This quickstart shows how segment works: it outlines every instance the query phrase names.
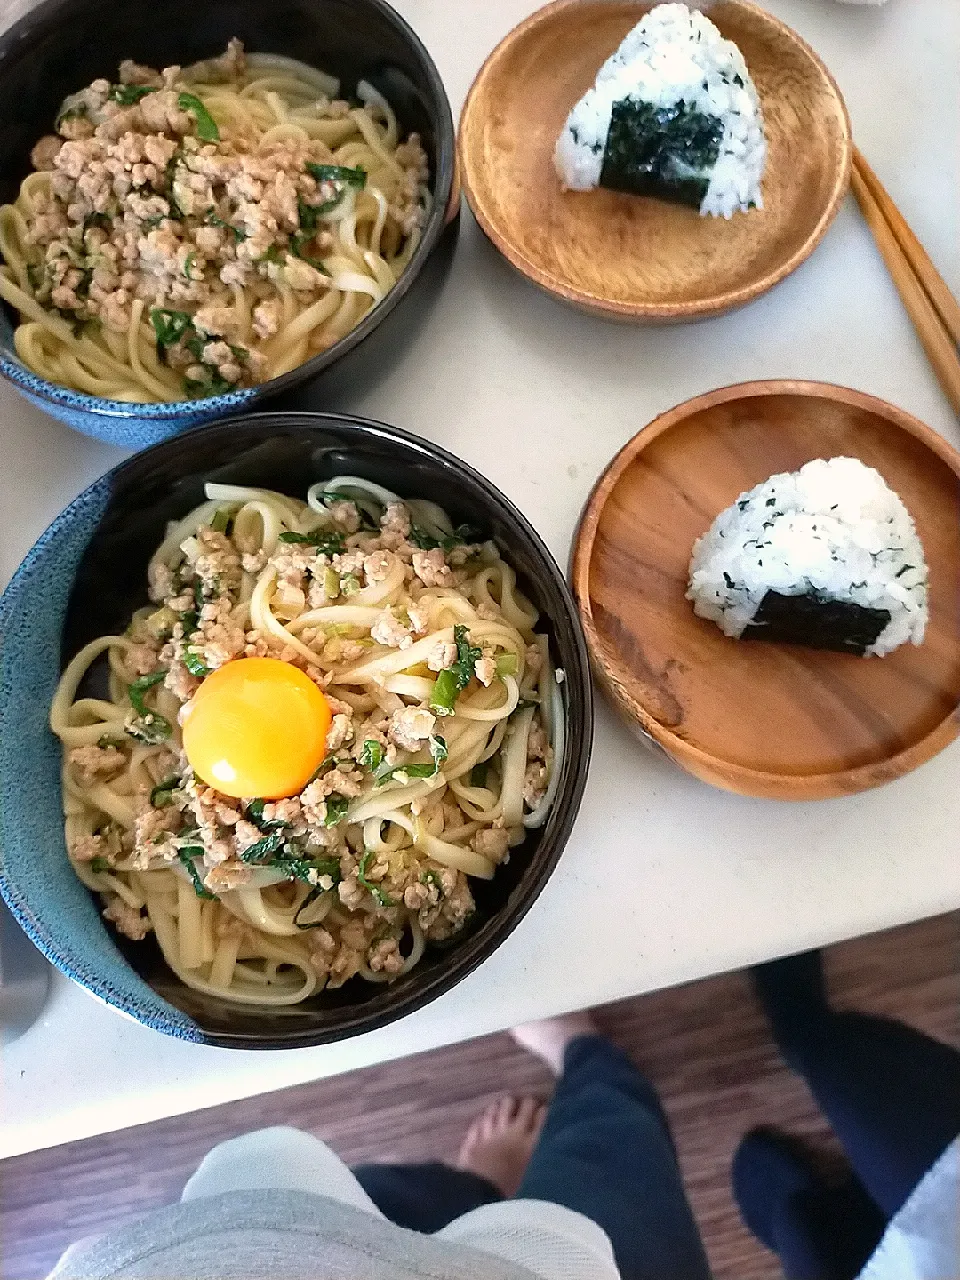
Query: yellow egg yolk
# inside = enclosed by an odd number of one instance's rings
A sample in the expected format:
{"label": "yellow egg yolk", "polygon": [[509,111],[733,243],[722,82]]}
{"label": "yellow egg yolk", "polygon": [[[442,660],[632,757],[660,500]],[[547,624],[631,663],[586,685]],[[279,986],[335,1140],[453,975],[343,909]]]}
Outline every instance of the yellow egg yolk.
{"label": "yellow egg yolk", "polygon": [[332,720],[330,707],[322,692],[304,672],[279,659],[254,657],[231,661],[208,676],[182,713],[183,746],[188,760],[199,779],[222,793],[234,797],[275,799],[295,795],[301,791],[326,755],[325,741]]}

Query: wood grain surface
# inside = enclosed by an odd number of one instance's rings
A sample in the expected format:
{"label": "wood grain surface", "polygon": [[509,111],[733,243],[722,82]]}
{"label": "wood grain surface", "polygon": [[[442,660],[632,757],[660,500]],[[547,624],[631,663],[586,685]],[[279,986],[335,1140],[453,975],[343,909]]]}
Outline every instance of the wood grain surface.
{"label": "wood grain surface", "polygon": [[[502,1034],[306,1085],[0,1162],[3,1189],[2,1280],[40,1280],[69,1243],[176,1200],[203,1155],[218,1141],[270,1124],[291,1124],[319,1135],[347,1161],[453,1159],[468,1124],[486,1102],[505,1091],[547,1097],[551,1084],[546,1070]],[[597,1012],[601,1028],[639,1064],[659,1090],[672,1126],[687,1190],[707,1249],[714,1280],[780,1280],[778,1261],[748,1233],[731,1198],[729,1167],[736,1145],[751,1125],[774,1124],[808,1139],[835,1170],[837,1149],[807,1089],[782,1063],[743,973],[732,973],[607,1006]],[[960,972],[957,966],[960,919],[954,914],[831,947],[825,956],[832,997],[838,1006],[895,1017],[959,1047]]]}
{"label": "wood grain surface", "polygon": [[[600,479],[584,511],[574,550],[574,586],[596,674],[618,709],[691,772],[712,784],[748,794],[784,799],[814,799],[856,792],[901,776],[935,754],[960,733],[960,457],[938,434],[894,407],[856,391],[804,382],[765,382],[726,388],[692,400],[657,419],[629,442]],[[693,543],[740,493],[776,473],[794,470],[813,459],[846,455],[877,469],[914,516],[929,567],[929,625],[922,646],[906,645],[881,659],[727,638],[713,622],[697,617],[685,595]]]}
{"label": "wood grain surface", "polygon": [[466,100],[458,135],[464,190],[481,227],[506,258],[526,276],[556,296],[610,318],[641,322],[676,322],[731,310],[766,291],[798,266],[820,241],[848,188],[852,139],[846,109],[836,84],[816,55],[793,31],[762,10],[739,0],[725,0],[710,7],[709,18],[741,48],[760,96],[768,142],[768,160],[762,186],[764,209],[724,219],[701,217],[696,209],[600,189],[590,192],[564,192],[553,166],[554,144],[573,105],[593,83],[599,67],[652,5],[631,0],[561,0],[539,11],[508,35],[484,64]]}

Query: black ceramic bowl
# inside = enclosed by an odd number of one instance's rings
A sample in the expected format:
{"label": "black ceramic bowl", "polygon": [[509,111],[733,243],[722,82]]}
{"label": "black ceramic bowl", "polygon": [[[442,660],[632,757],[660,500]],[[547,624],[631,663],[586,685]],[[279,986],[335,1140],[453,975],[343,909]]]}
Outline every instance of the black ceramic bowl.
{"label": "black ceramic bowl", "polygon": [[[576,608],[560,571],[529,522],[489,481],[440,447],[379,423],[332,415],[277,412],[211,425],[141,453],[106,475],[71,504],[32,549],[0,602],[0,889],[27,931],[55,964],[112,1005],[169,1034],[227,1047],[280,1048],[317,1044],[364,1032],[396,1019],[446,991],[490,955],[524,915],[554,869],[575,819],[586,779],[592,736],[592,699],[587,657]],[[567,673],[560,689],[565,708],[568,746],[556,800],[544,827],[531,833],[490,882],[472,881],[478,910],[466,930],[445,946],[428,949],[419,965],[389,986],[354,981],[295,1006],[260,1011],[201,994],[183,985],[166,966],[153,939],[134,944],[107,931],[92,897],[71,871],[65,855],[59,778],[61,750],[45,724],[59,668],[93,637],[125,628],[133,610],[146,602],[145,568],[170,519],[179,518],[202,500],[205,480],[264,486],[302,497],[311,483],[339,473],[361,475],[408,497],[426,497],[444,505],[456,523],[468,523],[494,539],[540,610],[557,665]]]}
{"label": "black ceramic bowl", "polygon": [[45,0],[0,37],[0,204],[12,201],[30,168],[30,151],[38,139],[49,132],[62,99],[100,76],[114,79],[120,60],[130,57],[151,66],[182,65],[222,52],[231,36],[239,36],[248,50],[290,56],[340,77],[343,96],[352,97],[359,79],[370,81],[390,101],[404,130],[419,133],[429,159],[433,200],[420,243],[397,284],[354,330],[327,350],[288,373],[259,386],[203,399],[163,404],[133,405],[76,392],[39,377],[20,362],[13,345],[13,312],[0,303],[0,372],[34,403],[79,430],[114,444],[140,448],[198,424],[230,415],[320,374],[370,335],[410,290],[458,208],[459,190],[454,188],[454,128],[449,104],[436,67],[415,33],[384,0],[121,0]]}

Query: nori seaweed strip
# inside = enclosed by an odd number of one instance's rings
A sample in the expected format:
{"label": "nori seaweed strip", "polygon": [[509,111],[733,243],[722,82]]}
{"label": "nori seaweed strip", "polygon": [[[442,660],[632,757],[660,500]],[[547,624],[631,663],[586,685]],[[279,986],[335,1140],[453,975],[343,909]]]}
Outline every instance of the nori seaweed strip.
{"label": "nori seaweed strip", "polygon": [[718,157],[723,133],[723,122],[718,118],[706,116],[681,100],[672,106],[661,108],[637,99],[626,98],[614,103],[600,177],[600,186],[633,194],[650,196],[699,208],[709,186],[710,175]]}
{"label": "nori seaweed strip", "polygon": [[863,656],[867,648],[874,644],[891,619],[890,611],[862,606],[853,602],[828,599],[814,591],[799,595],[785,595],[768,589],[753,619],[742,632],[741,638],[800,645]]}

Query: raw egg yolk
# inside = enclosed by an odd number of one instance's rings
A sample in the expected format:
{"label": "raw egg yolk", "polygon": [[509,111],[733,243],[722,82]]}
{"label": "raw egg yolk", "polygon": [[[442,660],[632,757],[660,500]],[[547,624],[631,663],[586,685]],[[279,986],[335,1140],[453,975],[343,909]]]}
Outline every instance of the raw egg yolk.
{"label": "raw egg yolk", "polygon": [[325,742],[332,718],[328,702],[316,684],[298,668],[275,658],[258,657],[233,660],[209,675],[182,713],[183,748],[196,775],[214,789],[233,797],[277,799],[300,793],[325,756]]}

